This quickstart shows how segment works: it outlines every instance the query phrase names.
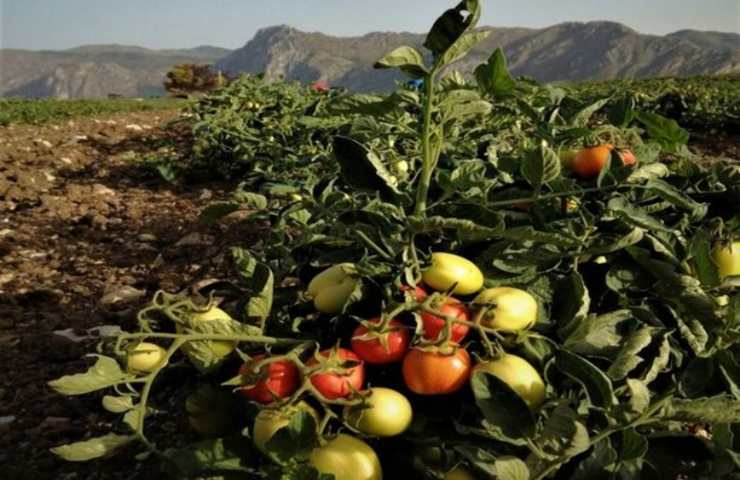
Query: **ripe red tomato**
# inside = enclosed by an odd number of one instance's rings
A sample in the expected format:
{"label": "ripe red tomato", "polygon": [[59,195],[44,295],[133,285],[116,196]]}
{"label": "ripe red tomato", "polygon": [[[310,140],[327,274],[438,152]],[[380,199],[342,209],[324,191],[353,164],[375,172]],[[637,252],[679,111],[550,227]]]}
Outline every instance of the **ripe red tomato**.
{"label": "ripe red tomato", "polygon": [[[389,323],[389,327],[394,330],[385,334],[386,342],[385,346],[378,337],[367,339],[360,338],[369,333],[368,328],[364,325],[358,326],[354,331],[351,342],[352,350],[364,361],[371,364],[386,364],[401,361],[407,351],[411,338],[411,333],[402,323],[394,319]],[[376,318],[369,321],[375,324],[380,323],[380,318]]]}
{"label": "ripe red tomato", "polygon": [[[325,368],[311,375],[310,379],[312,384],[322,395],[328,399],[336,399],[350,396],[356,390],[360,390],[363,386],[365,375],[364,366],[361,360],[355,353],[350,350],[342,348],[339,348],[335,351],[331,349],[320,352],[321,357],[332,359]],[[349,368],[344,372],[336,371],[341,368],[341,364],[348,361],[358,362],[358,364]],[[316,359],[313,358],[307,362],[307,366],[312,366],[318,363]]]}
{"label": "ripe red tomato", "polygon": [[[300,374],[296,365],[292,362],[285,360],[271,363],[262,369],[258,374],[260,379],[254,383],[251,387],[240,389],[240,391],[247,399],[264,404],[272,403],[276,399],[284,398],[295,392],[299,385],[300,381]],[[254,375],[251,366],[264,359],[264,355],[255,356],[253,363],[245,363],[240,369],[240,375],[247,377]]]}
{"label": "ripe red tomato", "polygon": [[321,92],[325,92],[329,91],[329,83],[325,80],[321,80],[314,82],[311,86],[311,87],[314,91]]}
{"label": "ripe red tomato", "polygon": [[577,154],[571,165],[574,172],[582,178],[592,178],[598,176],[606,164],[614,147],[608,144],[598,146],[584,149]]}
{"label": "ripe red tomato", "polygon": [[463,387],[467,381],[471,370],[471,360],[467,351],[463,348],[457,348],[453,354],[446,355],[438,351],[426,351],[413,348],[405,357],[402,368],[403,377],[408,388],[415,393],[422,395],[437,395],[453,393]]}
{"label": "ripe red tomato", "polygon": [[[443,330],[446,323],[444,318],[439,317],[427,312],[423,312],[421,316],[424,332],[424,338],[434,341],[439,339],[439,336],[443,334]],[[437,309],[442,313],[460,320],[466,321],[470,321],[470,314],[468,310],[459,300],[449,297]],[[457,343],[461,342],[468,333],[469,326],[461,324],[453,323],[451,331],[450,341]]]}

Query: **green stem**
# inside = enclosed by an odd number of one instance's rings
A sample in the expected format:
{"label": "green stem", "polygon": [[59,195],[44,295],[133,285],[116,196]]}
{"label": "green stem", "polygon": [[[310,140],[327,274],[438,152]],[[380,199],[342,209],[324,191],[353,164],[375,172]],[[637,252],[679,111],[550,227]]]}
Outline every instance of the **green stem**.
{"label": "green stem", "polygon": [[433,70],[425,79],[425,95],[422,140],[423,158],[422,167],[422,171],[417,190],[416,201],[414,212],[414,216],[422,216],[426,210],[427,198],[436,161],[434,157],[435,151],[432,145],[432,113],[434,97],[434,80],[436,72]]}

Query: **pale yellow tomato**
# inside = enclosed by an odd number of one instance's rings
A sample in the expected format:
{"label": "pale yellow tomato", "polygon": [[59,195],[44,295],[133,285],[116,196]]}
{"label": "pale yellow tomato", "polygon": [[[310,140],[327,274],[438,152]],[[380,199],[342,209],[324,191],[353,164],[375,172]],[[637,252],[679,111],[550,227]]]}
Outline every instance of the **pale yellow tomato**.
{"label": "pale yellow tomato", "polygon": [[158,345],[147,342],[140,343],[128,354],[126,363],[128,371],[134,373],[150,373],[161,367],[165,361],[167,353],[165,349]]}
{"label": "pale yellow tomato", "polygon": [[728,245],[717,245],[714,250],[713,255],[715,261],[718,267],[720,277],[722,278],[740,275],[740,241],[735,241]]}
{"label": "pale yellow tomato", "polygon": [[493,375],[505,383],[524,400],[527,405],[531,408],[536,408],[544,402],[545,396],[545,385],[543,379],[534,367],[524,359],[515,355],[506,353],[495,359],[481,363],[475,366],[473,370],[473,374],[482,371]]}
{"label": "pale yellow tomato", "polygon": [[[511,333],[520,331],[531,327],[537,321],[537,303],[533,296],[523,290],[510,287],[498,287],[484,290],[474,300],[474,304],[487,309],[482,319],[481,323],[485,326],[498,330]],[[485,305],[496,305],[490,308]]]}
{"label": "pale yellow tomato", "polygon": [[334,475],[335,480],[382,480],[383,476],[379,459],[373,449],[365,442],[355,437],[344,434],[340,434],[325,445],[314,450],[309,457],[309,463],[321,473]]}
{"label": "pale yellow tomato", "polygon": [[482,288],[484,280],[483,275],[479,268],[470,261],[460,256],[449,253],[438,252],[432,254],[430,267],[423,272],[422,277],[424,283],[437,291],[447,291],[454,287],[452,293],[463,295],[469,295],[478,291]]}
{"label": "pale yellow tomato", "polygon": [[375,387],[370,389],[370,394],[367,400],[367,408],[360,409],[349,407],[344,411],[348,423],[367,435],[386,437],[402,434],[410,426],[412,419],[412,406],[405,396],[394,390],[382,387]]}
{"label": "pale yellow tomato", "polygon": [[307,294],[313,301],[315,308],[322,313],[333,314],[340,313],[357,286],[359,279],[355,265],[351,263],[341,263],[333,266],[325,270],[314,277],[308,285]]}

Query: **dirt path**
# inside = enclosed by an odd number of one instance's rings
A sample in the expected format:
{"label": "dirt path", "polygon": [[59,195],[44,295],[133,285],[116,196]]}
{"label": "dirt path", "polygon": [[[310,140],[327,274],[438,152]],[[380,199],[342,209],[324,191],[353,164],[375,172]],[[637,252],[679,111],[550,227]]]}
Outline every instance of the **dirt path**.
{"label": "dirt path", "polygon": [[5,479],[35,479],[146,478],[134,471],[133,461],[122,457],[86,464],[69,464],[56,459],[47,450],[54,445],[81,439],[92,426],[105,429],[112,418],[103,413],[96,398],[63,398],[46,387],[47,381],[85,367],[84,355],[96,341],[75,341],[53,332],[66,331],[83,336],[93,327],[104,325],[132,327],[136,310],[158,289],[176,291],[194,280],[220,270],[226,262],[216,240],[222,237],[219,227],[210,228],[197,224],[197,216],[204,205],[224,194],[218,184],[187,188],[171,186],[140,165],[141,156],[157,154],[167,133],[162,127],[179,114],[172,110],[80,119],[45,127],[15,126],[0,128],[0,360],[5,369],[0,381],[0,461]]}

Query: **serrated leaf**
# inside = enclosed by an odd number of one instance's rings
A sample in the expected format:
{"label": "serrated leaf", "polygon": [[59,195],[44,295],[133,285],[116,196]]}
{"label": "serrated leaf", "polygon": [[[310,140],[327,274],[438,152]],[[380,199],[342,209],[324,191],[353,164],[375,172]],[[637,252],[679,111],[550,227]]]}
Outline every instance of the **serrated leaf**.
{"label": "serrated leaf", "polygon": [[480,6],[478,0],[462,0],[455,8],[447,10],[434,23],[424,42],[424,47],[431,51],[437,60],[447,51],[468,31],[476,25],[480,17]]}
{"label": "serrated leaf", "polygon": [[288,462],[294,458],[298,458],[305,459],[318,443],[316,418],[310,413],[303,410],[299,410],[292,415],[287,426],[280,429],[266,444],[266,448],[274,458],[281,462]]}
{"label": "serrated leaf", "polygon": [[614,215],[622,219],[628,223],[635,226],[650,230],[654,230],[667,232],[672,231],[668,227],[659,220],[650,215],[642,208],[629,203],[622,197],[614,197],[608,203],[608,207]]}
{"label": "serrated leaf", "polygon": [[630,333],[619,352],[607,371],[607,375],[614,381],[620,380],[626,377],[630,372],[645,360],[637,355],[651,343],[654,328],[646,326]]}
{"label": "serrated leaf", "polygon": [[693,235],[690,245],[689,250],[693,259],[693,264],[696,270],[697,276],[701,283],[710,287],[714,287],[720,284],[720,278],[718,268],[715,262],[712,254],[713,244],[713,239],[710,233],[706,229],[700,228]]}
{"label": "serrated leaf", "polygon": [[169,449],[163,453],[168,461],[163,464],[165,468],[173,478],[194,478],[199,476],[206,475],[210,478],[213,472],[248,472],[249,461],[245,462],[244,459],[249,459],[249,442],[245,441],[243,437],[234,440],[221,438],[204,440],[178,449]]}
{"label": "serrated leaf", "polygon": [[676,206],[689,212],[693,220],[700,220],[706,216],[708,209],[707,204],[697,202],[692,199],[665,181],[658,179],[652,179],[645,182],[645,187],[652,193]]}
{"label": "serrated leaf", "polygon": [[694,399],[684,399],[672,398],[661,410],[659,415],[662,419],[686,422],[698,422],[711,424],[718,423],[740,423],[740,401],[732,397],[725,395]]}
{"label": "serrated leaf", "polygon": [[607,478],[609,477],[618,458],[617,453],[607,439],[601,441],[594,445],[588,456],[579,463],[569,480],[590,480],[600,478]]}
{"label": "serrated leaf", "polygon": [[656,379],[658,375],[666,369],[670,360],[670,354],[671,350],[667,335],[665,335],[660,343],[658,354],[653,360],[649,369],[642,378],[642,381],[647,385]]}
{"label": "serrated leaf", "polygon": [[472,48],[489,36],[491,32],[487,30],[464,33],[435,63],[435,68],[439,69],[449,65],[465,57]]}
{"label": "serrated leaf", "polygon": [[66,395],[80,395],[90,393],[94,391],[110,387],[115,385],[121,383],[132,376],[122,370],[119,364],[115,359],[103,356],[95,355],[90,355],[98,358],[96,363],[84,373],[65,376],[49,382],[49,386],[59,393]]}
{"label": "serrated leaf", "polygon": [[540,191],[543,185],[556,179],[560,176],[561,170],[561,162],[556,152],[547,146],[541,145],[539,147],[529,152],[524,158],[521,165],[521,173],[530,185],[534,188],[536,192]]}
{"label": "serrated leaf", "polygon": [[565,350],[560,350],[556,353],[555,360],[555,365],[566,375],[580,383],[584,388],[589,398],[594,405],[607,409],[609,409],[618,402],[614,395],[611,381],[599,368],[584,358]]}
{"label": "serrated leaf", "polygon": [[110,455],[110,454],[136,440],[136,437],[132,435],[123,436],[112,433],[101,437],[98,437],[83,441],[51,448],[51,452],[67,461],[74,462],[83,462]]}
{"label": "serrated leaf", "polygon": [[589,121],[594,114],[602,108],[608,103],[609,99],[608,98],[599,100],[578,110],[569,120],[570,124],[576,127],[583,127],[587,126]]}
{"label": "serrated leaf", "polygon": [[687,131],[680,127],[676,121],[651,112],[640,112],[637,117],[638,121],[642,123],[646,128],[649,136],[663,147],[667,151],[673,153],[678,151],[680,147],[686,145],[689,139],[689,135]]}
{"label": "serrated leaf", "polygon": [[629,310],[624,309],[595,316],[584,318],[579,322],[564,341],[562,346],[575,353],[585,355],[600,354],[605,355],[621,346],[625,336],[620,331],[626,322],[630,321],[633,317]]}
{"label": "serrated leaf", "polygon": [[558,324],[561,326],[557,333],[560,338],[564,339],[571,335],[574,331],[588,315],[591,300],[587,287],[580,273],[573,271],[568,278],[563,281],[563,286],[557,290],[567,292],[567,294],[559,297],[563,301],[558,305],[557,314]]}
{"label": "serrated leaf", "polygon": [[511,93],[516,85],[508,70],[505,54],[501,48],[497,48],[489,58],[486,64],[479,65],[475,70],[475,76],[479,86],[483,91],[495,97],[505,96]]}
{"label": "serrated leaf", "polygon": [[562,405],[557,407],[546,421],[541,435],[536,442],[541,448],[546,453],[564,461],[566,459],[586,451],[590,446],[590,441],[587,429],[580,420],[576,412],[566,406]]}
{"label": "serrated leaf", "polygon": [[130,410],[126,412],[123,418],[124,423],[126,423],[134,432],[138,429],[141,416],[140,410]]}
{"label": "serrated leaf", "polygon": [[472,373],[471,385],[475,398],[476,404],[483,414],[490,428],[498,430],[507,437],[515,439],[531,436],[534,431],[534,419],[530,410],[522,398],[505,383],[493,375],[480,371]]}
{"label": "serrated leaf", "polygon": [[650,392],[645,383],[636,379],[628,378],[626,381],[629,393],[629,400],[627,403],[627,407],[628,411],[636,415],[642,414],[650,405]]}

